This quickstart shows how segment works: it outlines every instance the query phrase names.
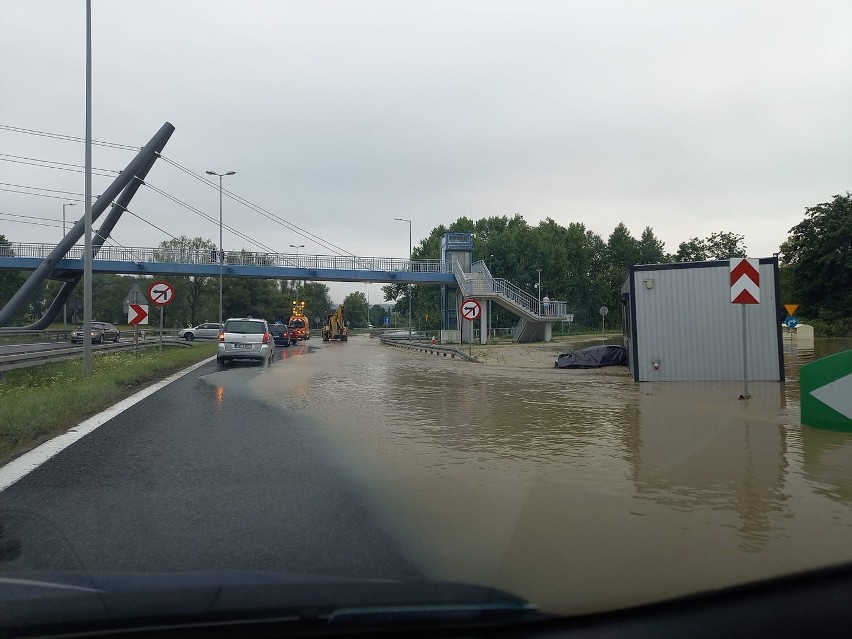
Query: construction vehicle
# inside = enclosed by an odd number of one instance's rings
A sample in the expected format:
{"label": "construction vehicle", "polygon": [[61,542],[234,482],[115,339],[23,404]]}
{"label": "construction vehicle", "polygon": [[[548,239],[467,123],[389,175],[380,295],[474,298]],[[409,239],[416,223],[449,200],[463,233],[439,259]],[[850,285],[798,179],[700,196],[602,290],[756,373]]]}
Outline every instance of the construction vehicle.
{"label": "construction vehicle", "polygon": [[325,341],[335,340],[340,341],[348,341],[348,329],[346,326],[344,316],[344,305],[338,305],[336,312],[327,314],[327,321],[323,327],[322,332],[322,340]]}
{"label": "construction vehicle", "polygon": [[305,315],[305,301],[293,300],[291,314],[288,324],[293,342],[294,341],[310,339],[310,323],[308,319]]}

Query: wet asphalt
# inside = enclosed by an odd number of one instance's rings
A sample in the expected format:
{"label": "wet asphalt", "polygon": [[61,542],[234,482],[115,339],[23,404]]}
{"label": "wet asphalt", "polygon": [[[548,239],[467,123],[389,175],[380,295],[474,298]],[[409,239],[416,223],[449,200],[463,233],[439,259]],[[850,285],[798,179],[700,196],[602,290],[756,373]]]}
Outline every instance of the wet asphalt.
{"label": "wet asphalt", "polygon": [[202,378],[215,372],[215,364],[210,362],[155,393],[75,443],[0,494],[0,571],[58,569],[174,571],[217,569],[271,570],[346,577],[412,580],[420,576],[398,549],[395,541],[378,526],[352,480],[336,464],[305,415],[262,404],[252,394],[239,392],[240,381],[264,373],[259,367],[233,366],[227,392]]}

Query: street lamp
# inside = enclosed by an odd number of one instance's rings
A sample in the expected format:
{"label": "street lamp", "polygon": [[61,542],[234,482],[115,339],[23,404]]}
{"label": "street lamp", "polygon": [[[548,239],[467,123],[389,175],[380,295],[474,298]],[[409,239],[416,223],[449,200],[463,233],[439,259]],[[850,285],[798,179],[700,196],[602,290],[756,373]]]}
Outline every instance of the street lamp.
{"label": "street lamp", "polygon": [[[303,248],[306,246],[304,245],[292,245],[291,243],[290,247],[296,249],[296,254],[297,258],[298,258],[299,252],[299,248]],[[305,286],[307,281],[303,280],[303,295],[304,293]],[[298,261],[298,259],[296,260],[296,264],[297,268],[299,266]]]}
{"label": "street lamp", "polygon": [[535,269],[537,270],[538,278],[538,282],[537,286],[538,292],[538,298],[539,304],[540,306],[541,300],[541,275],[542,269]]}
{"label": "street lamp", "polygon": [[230,171],[222,173],[218,173],[214,171],[206,170],[207,174],[219,177],[219,191],[220,195],[219,202],[219,290],[219,325],[221,330],[223,323],[223,262],[224,258],[223,243],[223,227],[222,216],[223,202],[222,198],[223,190],[223,186],[222,182],[224,176],[235,175],[236,171]]}
{"label": "street lamp", "polygon": [[[409,270],[411,270],[412,242],[412,222],[410,219],[396,218],[394,221],[407,222],[409,226]],[[411,341],[412,319],[412,291],[410,282],[408,286],[409,308],[408,318],[409,332],[409,341]]]}
{"label": "street lamp", "polygon": [[[71,206],[75,206],[75,203],[62,203],[63,217],[63,240],[66,234],[66,207]],[[67,325],[67,301],[63,306],[63,325]]]}

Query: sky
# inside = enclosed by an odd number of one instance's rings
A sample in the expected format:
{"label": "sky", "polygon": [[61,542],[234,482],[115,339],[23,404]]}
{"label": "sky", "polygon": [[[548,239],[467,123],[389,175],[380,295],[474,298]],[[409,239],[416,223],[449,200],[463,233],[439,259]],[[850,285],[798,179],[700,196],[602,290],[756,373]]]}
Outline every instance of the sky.
{"label": "sky", "polygon": [[[548,217],[563,225],[579,221],[605,239],[620,221],[637,237],[649,225],[672,253],[682,241],[721,230],[743,234],[751,257],[771,256],[810,207],[850,189],[852,174],[852,2],[728,1],[416,1],[262,2],[93,0],[93,138],[141,148],[166,120],[177,128],[162,155],[197,173],[235,171],[224,187],[309,232],[305,237],[225,198],[224,221],[277,252],[332,254],[329,244],[357,256],[408,256],[408,225],[393,218],[410,218],[415,245],[435,227],[458,219],[520,214],[533,226]],[[0,214],[0,232],[15,242],[58,241],[62,222],[63,192],[83,193],[83,173],[34,166],[32,159],[83,165],[83,144],[9,131],[5,126],[83,137],[85,130],[85,1],[0,0]],[[218,238],[218,226],[144,186],[129,208],[160,229],[126,215],[112,235],[123,246],[154,246],[171,234]],[[218,219],[218,191],[159,160],[147,182]],[[93,166],[118,172],[131,160],[132,151],[94,147]],[[225,231],[224,247],[263,250]],[[332,297],[339,301],[353,285],[332,284]],[[94,176],[94,193],[106,187],[111,178]],[[370,301],[380,301],[379,286],[370,286]],[[82,215],[81,205],[66,209],[69,218]]]}

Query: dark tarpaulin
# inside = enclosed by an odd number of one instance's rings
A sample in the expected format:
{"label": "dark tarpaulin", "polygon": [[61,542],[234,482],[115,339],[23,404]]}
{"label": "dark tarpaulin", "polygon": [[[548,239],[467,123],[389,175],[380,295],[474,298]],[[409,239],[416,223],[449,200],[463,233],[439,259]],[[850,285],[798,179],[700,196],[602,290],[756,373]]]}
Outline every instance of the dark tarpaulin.
{"label": "dark tarpaulin", "polygon": [[592,368],[623,365],[627,365],[627,352],[625,346],[609,345],[603,345],[589,347],[576,351],[559,355],[555,362],[555,368]]}

